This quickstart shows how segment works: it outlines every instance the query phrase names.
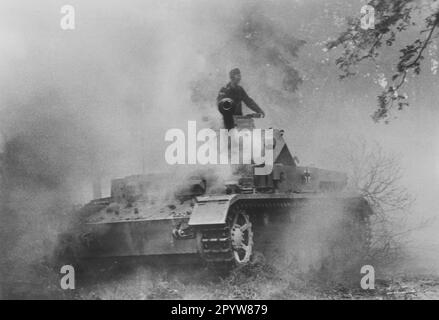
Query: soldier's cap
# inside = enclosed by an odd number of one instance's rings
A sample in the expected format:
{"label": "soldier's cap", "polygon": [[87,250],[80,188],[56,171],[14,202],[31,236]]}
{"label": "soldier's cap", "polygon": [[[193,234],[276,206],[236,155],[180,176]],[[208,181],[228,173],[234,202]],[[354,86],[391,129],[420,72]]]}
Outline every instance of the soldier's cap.
{"label": "soldier's cap", "polygon": [[240,75],[241,73],[239,68],[235,68],[233,69],[229,72],[229,76],[232,77],[236,75]]}

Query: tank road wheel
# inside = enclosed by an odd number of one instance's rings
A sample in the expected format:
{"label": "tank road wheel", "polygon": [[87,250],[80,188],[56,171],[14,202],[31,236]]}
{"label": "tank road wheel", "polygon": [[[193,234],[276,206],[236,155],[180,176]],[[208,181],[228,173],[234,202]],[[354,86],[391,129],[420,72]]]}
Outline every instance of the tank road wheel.
{"label": "tank road wheel", "polygon": [[232,246],[234,260],[238,265],[242,265],[247,264],[250,260],[252,254],[253,246],[253,236],[252,225],[250,221],[249,216],[243,211],[237,211],[232,218],[230,229],[231,242]]}

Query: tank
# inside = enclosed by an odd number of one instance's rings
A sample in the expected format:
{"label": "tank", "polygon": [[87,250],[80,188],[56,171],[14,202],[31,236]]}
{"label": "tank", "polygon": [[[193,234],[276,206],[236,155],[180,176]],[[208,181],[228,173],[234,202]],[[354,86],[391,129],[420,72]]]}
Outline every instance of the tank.
{"label": "tank", "polygon": [[[285,141],[283,130],[274,129],[273,159],[274,163],[272,173],[261,176],[254,175],[254,165],[243,165],[236,168],[236,179],[214,190],[209,188],[212,178],[207,174],[196,173],[181,183],[178,192],[169,192],[169,177],[165,174],[136,175],[113,180],[111,184],[111,197],[96,199],[85,205],[75,214],[78,222],[76,228],[61,236],[61,255],[83,259],[145,257],[154,259],[164,257],[180,261],[190,258],[211,264],[244,265],[251,263],[257,252],[269,257],[279,248],[289,247],[288,243],[308,242],[310,232],[316,232],[312,240],[327,244],[319,254],[327,258],[331,258],[355,254],[363,254],[369,245],[371,236],[369,218],[373,213],[366,200],[358,194],[345,191],[347,174],[308,166],[301,166]],[[238,129],[254,129],[255,115],[235,116],[235,123]],[[305,232],[296,229],[312,214],[311,226],[318,223],[320,228],[310,228]],[[336,236],[332,232],[330,237],[323,232],[335,219],[338,225]],[[338,215],[332,214],[335,209]]]}

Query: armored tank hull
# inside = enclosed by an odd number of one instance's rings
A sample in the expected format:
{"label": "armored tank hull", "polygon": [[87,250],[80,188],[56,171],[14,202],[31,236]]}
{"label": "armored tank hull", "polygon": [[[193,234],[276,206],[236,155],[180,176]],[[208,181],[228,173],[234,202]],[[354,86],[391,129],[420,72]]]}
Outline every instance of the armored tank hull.
{"label": "armored tank hull", "polygon": [[[312,167],[299,167],[296,158],[292,156],[283,138],[283,130],[274,130],[274,166],[272,172],[264,176],[256,176],[252,166],[234,183],[226,184],[221,192],[208,192],[209,179],[195,175],[188,180],[184,191],[164,197],[162,191],[160,199],[151,195],[148,190],[164,190],[154,185],[155,181],[170,181],[154,175],[139,175],[113,181],[111,197],[92,201],[78,212],[79,223],[75,231],[63,236],[61,248],[67,248],[69,254],[81,259],[144,257],[154,258],[169,257],[173,261],[183,261],[187,258],[214,264],[244,265],[252,262],[252,257],[260,253],[270,259],[276,256],[319,255],[319,261],[344,258],[355,255],[364,255],[370,243],[371,236],[369,218],[373,213],[367,202],[359,195],[343,191],[347,179],[345,174]],[[253,126],[252,118],[241,117],[235,121],[246,129]]]}

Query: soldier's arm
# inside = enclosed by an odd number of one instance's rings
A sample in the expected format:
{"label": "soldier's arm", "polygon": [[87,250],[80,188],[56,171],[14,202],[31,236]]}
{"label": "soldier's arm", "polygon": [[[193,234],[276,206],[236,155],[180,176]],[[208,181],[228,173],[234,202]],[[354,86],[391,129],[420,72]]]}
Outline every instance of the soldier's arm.
{"label": "soldier's arm", "polygon": [[222,88],[221,88],[218,94],[217,99],[217,103],[219,103],[222,99],[227,97],[226,90],[226,88],[224,87]]}
{"label": "soldier's arm", "polygon": [[251,99],[242,87],[242,99],[245,104],[253,111],[257,113],[259,113],[265,116],[265,114],[264,112],[252,98]]}

